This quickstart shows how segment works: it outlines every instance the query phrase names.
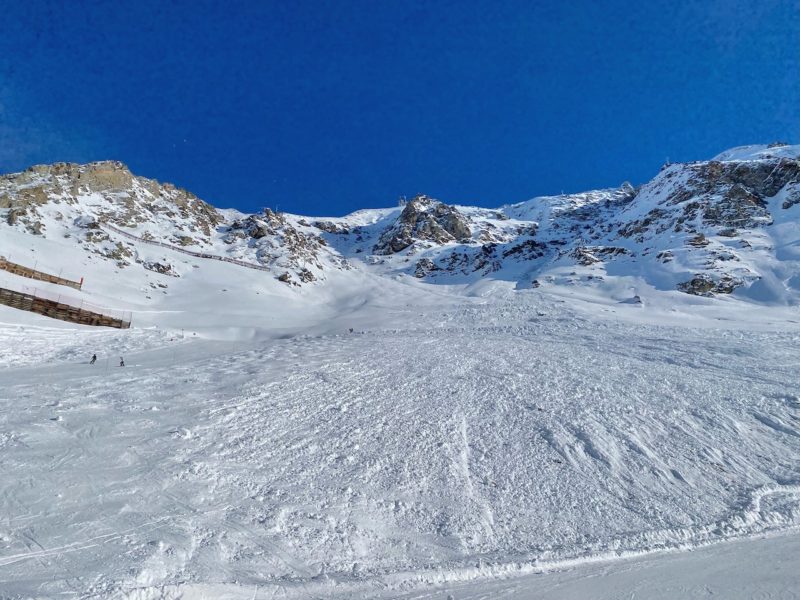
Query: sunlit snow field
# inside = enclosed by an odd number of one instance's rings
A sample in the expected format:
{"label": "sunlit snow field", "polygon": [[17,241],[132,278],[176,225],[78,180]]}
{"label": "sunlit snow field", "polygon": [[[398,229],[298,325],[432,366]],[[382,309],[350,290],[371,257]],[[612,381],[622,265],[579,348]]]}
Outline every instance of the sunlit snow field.
{"label": "sunlit snow field", "polygon": [[[0,325],[0,597],[263,598],[282,597],[527,598],[587,597],[574,587],[571,596],[558,595],[565,576],[533,574],[649,553],[691,549],[732,538],[786,532],[800,524],[800,384],[797,379],[800,330],[789,308],[762,319],[757,309],[722,304],[685,323],[666,308],[587,304],[532,292],[489,294],[420,308],[399,303],[390,320],[353,316],[354,332],[340,319],[324,332],[258,341],[217,341],[188,332],[141,329],[109,332],[42,325],[46,320]],[[796,537],[780,537],[784,567],[776,597],[791,597],[800,582]],[[624,578],[630,566],[612,572]],[[609,575],[608,566],[589,572]],[[98,364],[85,364],[96,351]]]}

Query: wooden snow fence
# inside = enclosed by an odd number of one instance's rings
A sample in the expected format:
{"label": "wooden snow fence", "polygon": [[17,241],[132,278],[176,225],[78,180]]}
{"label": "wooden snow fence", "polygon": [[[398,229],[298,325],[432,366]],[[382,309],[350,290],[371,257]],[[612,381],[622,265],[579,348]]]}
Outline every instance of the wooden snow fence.
{"label": "wooden snow fence", "polygon": [[61,320],[86,325],[128,329],[131,324],[131,313],[106,309],[88,304],[79,300],[58,295],[49,294],[40,290],[23,286],[22,290],[14,290],[0,287],[0,303],[20,310],[24,310]]}
{"label": "wooden snow fence", "polygon": [[208,259],[235,264],[239,266],[262,271],[270,271],[270,267],[228,257],[192,251],[187,249],[161,242],[140,237],[120,229],[107,223],[103,223],[100,227],[132,240],[147,244],[158,246],[177,252],[199,258]]}
{"label": "wooden snow fence", "polygon": [[46,282],[69,287],[80,290],[82,286],[83,280],[75,281],[64,278],[31,268],[10,261],[0,255],[0,268],[16,275],[27,278]]}

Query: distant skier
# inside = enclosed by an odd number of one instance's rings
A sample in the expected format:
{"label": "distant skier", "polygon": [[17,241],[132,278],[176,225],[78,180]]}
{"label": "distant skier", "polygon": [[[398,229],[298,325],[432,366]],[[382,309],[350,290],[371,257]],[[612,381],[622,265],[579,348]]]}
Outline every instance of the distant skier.
{"label": "distant skier", "polygon": [[126,366],[125,365],[123,357],[120,357],[120,362],[119,366],[122,367]]}
{"label": "distant skier", "polygon": [[95,363],[97,359],[96,353],[95,355],[94,353],[90,361],[90,364],[95,364]]}

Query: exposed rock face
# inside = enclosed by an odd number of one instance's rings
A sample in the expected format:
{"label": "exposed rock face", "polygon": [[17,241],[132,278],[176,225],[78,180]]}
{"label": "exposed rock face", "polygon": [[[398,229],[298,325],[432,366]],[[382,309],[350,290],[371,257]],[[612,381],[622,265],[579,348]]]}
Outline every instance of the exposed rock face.
{"label": "exposed rock face", "polygon": [[346,235],[350,233],[350,230],[342,225],[328,221],[315,221],[311,224],[315,227],[327,233],[342,235]]}
{"label": "exposed rock face", "polygon": [[577,263],[583,266],[587,266],[603,262],[606,258],[612,258],[619,255],[630,254],[630,252],[624,248],[616,247],[594,246],[579,246],[570,253],[571,257],[575,259]]}
{"label": "exposed rock face", "polygon": [[[765,226],[774,222],[766,201],[788,186],[800,182],[800,161],[786,158],[776,158],[770,160],[721,162],[713,161],[669,166],[652,182],[646,186],[645,196],[656,196],[661,191],[665,197],[660,203],[663,208],[654,208],[645,218],[626,225],[619,232],[627,237],[642,233],[654,225],[664,231],[669,230],[695,232],[701,226],[719,227],[731,238],[736,230]],[[800,200],[800,190],[792,190],[784,204],[784,208],[789,208]]]}
{"label": "exposed rock face", "polygon": [[[323,270],[320,254],[327,245],[324,239],[314,233],[311,225],[290,222],[284,214],[265,209],[263,213],[256,215],[251,215],[239,220],[235,220],[223,230],[222,240],[228,244],[244,241],[249,246],[257,247],[257,257],[262,263],[290,269],[282,273],[277,279],[286,283],[310,283],[320,279],[309,267],[313,267],[319,271]],[[337,268],[347,269],[349,265],[343,259],[335,261]]]}
{"label": "exposed rock face", "polygon": [[503,253],[503,258],[515,257],[527,260],[531,260],[541,258],[547,253],[548,249],[547,245],[541,242],[531,239],[519,242],[506,249]]}
{"label": "exposed rock face", "polygon": [[742,286],[744,282],[728,276],[725,276],[717,280],[706,274],[699,274],[688,281],[679,284],[678,289],[692,295],[705,296],[711,296],[715,294],[731,294],[737,287]]}
{"label": "exposed rock face", "polygon": [[136,242],[120,234],[118,230],[145,241],[177,247],[197,254],[222,255],[229,251],[232,259],[266,266],[287,273],[294,284],[310,283],[323,278],[322,271],[328,268],[345,269],[350,267],[343,257],[326,250],[326,261],[320,256],[327,243],[307,222],[267,210],[260,214],[247,216],[221,212],[189,192],[168,184],[133,175],[123,163],[112,161],[84,164],[62,163],[34,166],[21,173],[0,176],[0,217],[7,225],[33,234],[58,237],[76,237],[88,251],[115,262],[120,268],[137,264],[158,274],[171,275],[159,262],[134,260]]}
{"label": "exposed rock face", "polygon": [[266,237],[270,232],[270,228],[261,216],[251,215],[242,220],[237,220],[232,222],[223,238],[227,243],[232,243],[239,239],[251,238],[256,239],[260,239]]}
{"label": "exposed rock face", "polygon": [[440,269],[436,265],[430,258],[424,258],[417,262],[415,270],[415,277],[419,278],[423,278],[429,275],[433,272]]}
{"label": "exposed rock face", "polygon": [[98,194],[104,201],[93,218],[121,227],[131,227],[161,219],[180,220],[182,226],[192,233],[197,243],[207,242],[212,231],[224,219],[215,208],[199,199],[193,194],[169,184],[160,184],[154,180],[134,176],[123,163],[114,160],[85,164],[61,163],[34,166],[23,172],[0,177],[0,208],[10,208],[5,220],[10,224],[24,226],[30,231],[43,229],[42,207],[50,203],[76,207],[80,204],[79,198]]}
{"label": "exposed rock face", "polygon": [[75,175],[78,185],[88,190],[97,192],[108,191],[122,191],[131,189],[134,177],[123,163],[115,161],[104,161],[106,162],[91,163],[85,170],[74,169],[75,165],[62,163],[56,166],[52,171],[54,175]]}
{"label": "exposed rock face", "polygon": [[373,250],[376,255],[388,255],[402,251],[411,246],[417,241],[422,240],[440,245],[455,241],[462,242],[468,242],[472,233],[466,217],[460,213],[453,207],[432,199],[424,195],[420,195],[408,202],[395,224],[387,229],[381,236]]}

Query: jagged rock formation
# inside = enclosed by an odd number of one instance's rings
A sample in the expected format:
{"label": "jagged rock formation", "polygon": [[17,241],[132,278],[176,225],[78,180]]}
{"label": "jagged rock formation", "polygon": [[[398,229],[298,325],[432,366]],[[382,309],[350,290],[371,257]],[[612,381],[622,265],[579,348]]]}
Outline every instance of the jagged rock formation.
{"label": "jagged rock formation", "polygon": [[752,254],[754,234],[787,217],[784,212],[800,201],[800,161],[786,156],[758,157],[754,160],[717,160],[665,166],[656,178],[641,189],[634,203],[615,218],[614,227],[619,235],[609,237],[617,241],[628,239],[640,247],[645,256],[652,253],[652,248],[658,248],[657,259],[664,264],[678,260],[686,270],[682,275],[685,280],[676,282],[677,289],[696,295],[730,293],[738,287],[751,285],[762,277],[746,256]]}
{"label": "jagged rock formation", "polygon": [[[230,244],[243,241],[256,250],[256,256],[261,263],[275,266],[279,269],[289,269],[282,272],[278,277],[281,282],[297,284],[315,282],[319,275],[315,275],[314,270],[319,274],[325,270],[321,256],[326,250],[327,243],[322,237],[312,231],[311,226],[302,224],[298,221],[294,223],[284,214],[265,209],[263,213],[235,220],[221,229],[223,243]],[[347,269],[350,265],[341,257],[327,257],[334,262],[337,268]]]}
{"label": "jagged rock formation", "polygon": [[418,195],[407,203],[396,222],[384,231],[374,248],[374,253],[380,255],[390,255],[404,250],[419,240],[441,245],[454,241],[468,242],[471,235],[468,220],[453,207],[423,195]]}
{"label": "jagged rock formation", "polygon": [[796,185],[800,179],[800,161],[784,158],[766,160],[725,162],[715,161],[670,165],[652,182],[643,189],[643,198],[658,197],[657,206],[652,208],[644,218],[627,224],[619,233],[627,237],[640,235],[653,225],[662,230],[687,231],[694,234],[702,227],[713,227],[734,238],[737,230],[769,225],[774,221],[766,201],[790,185],[781,207],[787,209],[800,201],[800,188]]}

